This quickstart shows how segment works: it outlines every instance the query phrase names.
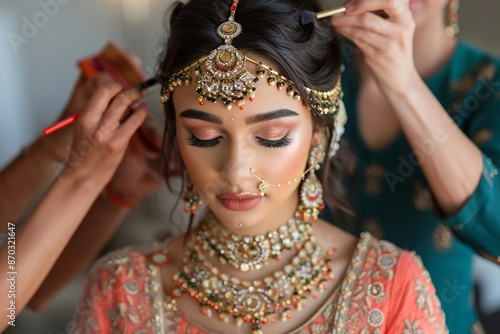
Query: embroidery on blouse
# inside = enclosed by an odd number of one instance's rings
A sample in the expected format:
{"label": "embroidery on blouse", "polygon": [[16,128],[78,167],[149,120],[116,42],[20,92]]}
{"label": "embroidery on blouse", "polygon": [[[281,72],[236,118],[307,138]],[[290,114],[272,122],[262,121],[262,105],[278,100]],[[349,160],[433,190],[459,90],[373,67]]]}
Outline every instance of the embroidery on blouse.
{"label": "embroidery on blouse", "polygon": [[339,297],[337,304],[334,323],[334,328],[332,334],[337,334],[346,333],[346,329],[348,320],[348,311],[349,311],[353,292],[356,281],[360,275],[361,270],[370,244],[371,244],[373,237],[368,233],[362,233],[360,242],[358,243],[357,248],[342,284]]}
{"label": "embroidery on blouse", "polygon": [[[428,321],[435,323],[435,331],[439,334],[444,333],[448,333],[448,329],[441,327],[440,323],[435,319],[437,319],[432,306],[431,298],[427,291],[428,287],[424,289],[419,288],[417,284],[415,288],[418,292],[422,292],[422,295],[419,293],[417,300],[417,304],[421,310],[420,305],[425,307],[426,302],[431,316]],[[412,252],[414,256],[415,261],[418,267],[421,271],[426,283],[430,284],[432,281],[429,272],[425,268],[420,257],[416,255]],[[444,311],[442,310],[441,303],[439,299],[435,293],[432,298],[433,298],[434,303],[438,309],[444,323],[446,323],[446,319]],[[419,298],[422,303],[420,304],[418,302]],[[426,298],[425,294],[428,296]]]}
{"label": "embroidery on blouse", "polygon": [[428,290],[429,286],[423,283],[418,279],[415,279],[415,290],[417,293],[416,306],[417,304],[418,308],[429,315],[430,315],[429,321],[434,323],[435,319],[434,311],[432,305],[432,304]]}
{"label": "embroidery on blouse", "polygon": [[[298,334],[307,333],[322,334],[334,327],[339,329],[345,327],[346,323],[346,317],[342,315],[349,310],[349,296],[355,283],[365,257],[365,254],[373,238],[369,233],[363,233],[360,239],[342,284],[336,288],[329,300],[304,325],[289,334]],[[175,300],[166,295],[163,289],[158,267],[150,262],[148,266],[149,285],[151,290],[151,303],[154,308],[154,333],[187,332],[186,323],[194,324],[195,322],[185,316],[180,316],[177,311]],[[199,333],[210,332],[201,326],[195,325],[200,330]],[[313,321],[322,315],[324,323],[320,323]],[[344,333],[334,329],[332,333]],[[375,313],[373,316],[375,323],[377,318]],[[341,298],[345,304],[339,303]],[[337,312],[334,317],[333,312]]]}
{"label": "embroidery on blouse", "polygon": [[352,296],[350,302],[347,318],[342,333],[368,333],[379,334],[383,329],[385,319],[385,315],[377,304],[385,302],[388,297],[386,292],[391,287],[384,284],[390,284],[394,276],[394,271],[400,252],[400,250],[391,243],[384,241],[376,241],[372,239],[365,253],[365,258],[359,271],[356,283],[352,289]]}
{"label": "embroidery on blouse", "polygon": [[384,320],[384,316],[383,312],[380,309],[376,308],[371,310],[370,311],[368,314],[368,318],[367,320],[369,324],[373,327],[380,327],[382,324]]}
{"label": "embroidery on blouse", "polygon": [[384,287],[382,283],[378,282],[377,282],[369,285],[367,291],[369,295],[370,296],[374,298],[377,302],[382,302],[385,298],[386,296],[384,291]]}
{"label": "embroidery on blouse", "polygon": [[412,323],[409,319],[405,319],[404,321],[405,325],[405,330],[404,328],[403,334],[424,334],[422,329],[419,327],[418,326],[418,320],[416,320]]}
{"label": "embroidery on blouse", "polygon": [[[199,326],[185,315],[178,311],[175,301],[163,289],[159,265],[152,261],[151,253],[165,248],[166,242],[142,252],[138,247],[122,251],[118,257],[109,257],[106,261],[97,262],[97,270],[93,270],[89,278],[93,289],[85,300],[83,310],[89,312],[90,316],[77,314],[78,333],[98,332],[103,323],[99,323],[92,317],[99,316],[106,317],[117,332],[124,332],[137,334],[164,333],[181,333],[204,334],[212,332]],[[391,321],[384,312],[391,289],[391,285],[400,252],[393,244],[383,241],[377,241],[368,233],[363,233],[342,281],[326,302],[304,325],[292,332],[296,334],[355,333],[369,333],[380,334]],[[427,314],[431,314],[433,304],[429,304],[432,300],[422,282],[430,281],[429,275],[421,266],[423,277],[419,276],[421,282],[417,283],[415,297],[419,302],[419,307],[431,309]],[[443,333],[439,320],[435,321],[436,333]],[[410,322],[411,326],[407,325],[408,330],[417,330],[419,327]],[[100,307],[101,300],[105,301],[102,310],[95,310],[96,306]],[[439,309],[439,302],[436,298],[436,304]],[[422,263],[416,257],[417,263]]]}
{"label": "embroidery on blouse", "polygon": [[[143,259],[143,254],[158,247],[158,243],[154,242],[135,247],[129,247],[116,251],[97,261],[93,266],[88,280],[91,284],[87,297],[78,305],[75,313],[76,317],[71,322],[68,329],[69,333],[78,333],[99,332],[100,328],[96,315],[101,315],[106,318],[112,328],[122,332],[138,334],[150,333],[151,323],[150,319],[152,315],[149,300],[148,277]],[[112,303],[112,308],[106,309],[107,303]],[[101,307],[103,311],[99,312],[96,308]],[[124,292],[123,297],[120,292]]]}
{"label": "embroidery on blouse", "polygon": [[154,333],[165,333],[165,323],[166,317],[164,313],[164,304],[162,296],[163,291],[162,290],[161,275],[160,277],[159,268],[151,262],[148,265],[148,274],[151,300],[151,303],[153,307],[154,313],[153,315]]}

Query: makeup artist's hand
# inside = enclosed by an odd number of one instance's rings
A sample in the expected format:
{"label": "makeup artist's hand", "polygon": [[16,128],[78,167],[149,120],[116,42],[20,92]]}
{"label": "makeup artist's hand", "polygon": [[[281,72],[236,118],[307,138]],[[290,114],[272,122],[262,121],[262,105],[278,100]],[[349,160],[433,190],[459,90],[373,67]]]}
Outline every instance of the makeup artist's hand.
{"label": "makeup artist's hand", "polygon": [[68,175],[83,181],[87,184],[91,184],[102,189],[109,182],[125,153],[131,138],[144,121],[146,117],[146,111],[142,108],[136,109],[125,121],[121,122],[129,107],[143,97],[142,93],[136,90],[123,91],[120,85],[116,83],[109,83],[104,85],[95,92],[83,109],[76,123],[74,137],[70,153],[61,177]]}
{"label": "makeup artist's hand", "polygon": [[[97,89],[105,84],[113,81],[111,77],[106,73],[99,73],[91,79],[86,79],[82,76],[79,77],[74,87],[70,98],[64,110],[58,119],[61,120],[79,112],[83,109],[90,98],[97,90]],[[71,124],[48,136],[44,136],[40,138],[39,147],[49,155],[54,160],[60,163],[64,163],[69,152],[75,128],[74,124]]]}
{"label": "makeup artist's hand", "polygon": [[[400,0],[352,0],[346,6],[346,14],[333,17],[332,22],[336,31],[355,43],[362,53],[365,61],[382,91],[406,91],[419,76],[415,68],[413,56],[413,40],[415,24],[407,2]],[[378,10],[382,10],[390,16],[385,19],[373,13]]]}
{"label": "makeup artist's hand", "polygon": [[161,170],[161,156],[162,138],[161,129],[150,116],[131,138],[128,147],[122,160],[111,180],[108,186],[118,196],[128,202],[136,202],[155,190],[164,181]]}

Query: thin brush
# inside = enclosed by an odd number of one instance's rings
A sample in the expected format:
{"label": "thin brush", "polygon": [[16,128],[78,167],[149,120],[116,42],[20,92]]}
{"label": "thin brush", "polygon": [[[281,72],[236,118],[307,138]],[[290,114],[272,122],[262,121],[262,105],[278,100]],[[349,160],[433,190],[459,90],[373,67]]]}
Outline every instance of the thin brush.
{"label": "thin brush", "polygon": [[[301,24],[304,25],[310,24],[316,20],[322,19],[328,17],[345,13],[346,9],[343,5],[340,7],[334,8],[329,10],[321,11],[321,12],[303,11],[301,15]],[[384,18],[388,18],[388,16],[385,12],[381,11],[376,11],[374,13]],[[408,2],[411,0],[404,0],[402,1]]]}
{"label": "thin brush", "polygon": [[345,13],[346,9],[344,6],[336,8],[316,13],[317,12],[307,11],[303,11],[301,15],[301,21],[302,25],[306,25],[311,23],[318,19],[320,19],[336,15]]}
{"label": "thin brush", "polygon": [[[50,134],[59,130],[71,124],[77,120],[79,116],[79,113],[77,113],[65,119],[64,119],[49,127],[44,130],[44,135],[50,135]],[[139,90],[140,91],[144,91],[155,85],[160,82],[155,78],[151,78],[133,87],[133,89]]]}

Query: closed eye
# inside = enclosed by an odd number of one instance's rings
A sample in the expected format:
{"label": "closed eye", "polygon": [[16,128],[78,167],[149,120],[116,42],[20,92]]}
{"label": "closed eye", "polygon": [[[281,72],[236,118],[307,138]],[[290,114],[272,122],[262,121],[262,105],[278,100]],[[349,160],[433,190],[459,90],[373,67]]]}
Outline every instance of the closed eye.
{"label": "closed eye", "polygon": [[259,137],[256,137],[256,138],[260,145],[270,148],[279,148],[283,147],[288,146],[291,142],[290,138],[286,135],[284,137],[278,140],[270,140]]}
{"label": "closed eye", "polygon": [[188,141],[189,145],[196,147],[203,148],[212,148],[216,146],[220,143],[222,136],[220,136],[216,138],[205,140],[200,139],[193,135],[192,136]]}

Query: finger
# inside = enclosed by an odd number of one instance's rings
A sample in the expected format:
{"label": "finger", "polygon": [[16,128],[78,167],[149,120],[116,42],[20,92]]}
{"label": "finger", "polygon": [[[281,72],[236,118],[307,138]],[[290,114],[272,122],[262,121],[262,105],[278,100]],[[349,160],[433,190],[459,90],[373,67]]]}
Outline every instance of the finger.
{"label": "finger", "polygon": [[129,53],[130,60],[136,67],[140,68],[142,65],[142,60],[138,55],[131,53]]}
{"label": "finger", "polygon": [[102,127],[110,130],[114,130],[120,125],[120,121],[124,116],[132,104],[138,101],[143,97],[142,93],[134,89],[130,89],[122,92],[115,97],[107,109],[102,119],[101,123]]}
{"label": "finger", "polygon": [[369,12],[354,16],[344,16],[332,18],[332,23],[336,29],[343,27],[353,27],[366,29],[382,35],[389,36],[393,35],[395,32],[400,30],[400,27],[393,22],[386,20],[373,13]]}
{"label": "finger", "polygon": [[363,53],[368,55],[373,54],[373,52],[384,50],[390,41],[390,38],[368,30],[355,27],[344,27],[337,29],[341,34],[356,44]]}
{"label": "finger", "polygon": [[147,115],[147,110],[140,108],[133,113],[118,129],[113,139],[117,145],[126,145],[134,134],[144,121]]}
{"label": "finger", "polygon": [[346,14],[351,16],[352,15],[358,15],[363,13],[376,11],[381,9],[389,15],[389,20],[397,22],[402,22],[408,20],[412,16],[409,7],[409,2],[404,0],[353,0],[346,5]]}
{"label": "finger", "polygon": [[88,103],[84,109],[80,114],[79,118],[82,119],[82,122],[86,122],[88,127],[92,127],[97,126],[108,106],[110,102],[122,89],[120,85],[114,82],[111,82],[100,87],[91,97]]}
{"label": "finger", "polygon": [[102,86],[108,83],[110,83],[114,81],[112,77],[106,72],[103,72],[99,73],[92,78],[92,81],[93,87],[97,88]]}

